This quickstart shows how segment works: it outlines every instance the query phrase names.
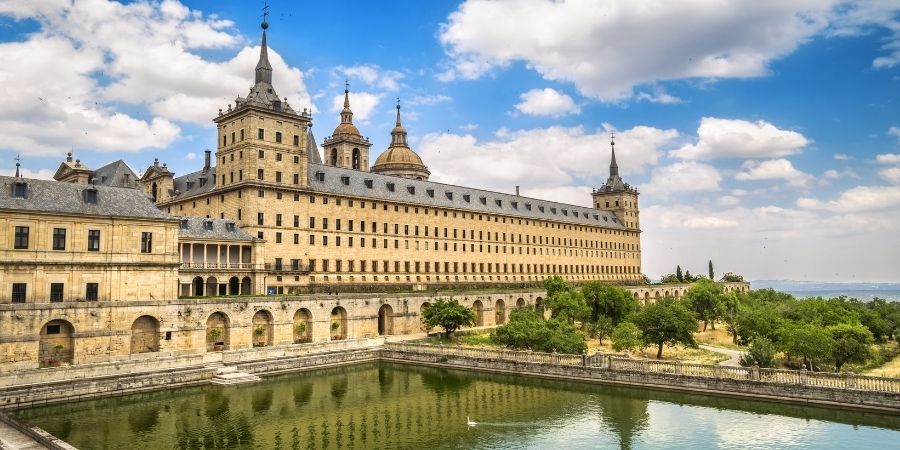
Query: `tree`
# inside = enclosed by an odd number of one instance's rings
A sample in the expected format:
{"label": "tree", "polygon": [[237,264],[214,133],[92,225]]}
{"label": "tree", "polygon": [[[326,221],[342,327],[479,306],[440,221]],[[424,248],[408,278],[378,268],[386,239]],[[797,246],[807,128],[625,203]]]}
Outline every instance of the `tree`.
{"label": "tree", "polygon": [[809,323],[789,323],[780,330],[781,337],[779,345],[784,352],[789,355],[803,357],[803,365],[809,370],[816,370],[815,361],[831,359],[834,345],[834,340],[829,332],[820,326]]}
{"label": "tree", "polygon": [[747,353],[742,354],[740,358],[740,364],[745,367],[755,365],[762,368],[770,368],[775,366],[775,347],[773,343],[764,337],[760,337],[752,342]]}
{"label": "tree", "polygon": [[738,336],[736,323],[737,319],[738,309],[741,300],[740,293],[733,291],[723,295],[723,313],[721,317],[726,325],[726,329],[732,337],[732,343],[738,344]]}
{"label": "tree", "polygon": [[710,260],[709,259],[708,267],[708,271],[709,279],[711,280],[715,280],[713,265],[712,261]]}
{"label": "tree", "polygon": [[590,315],[590,309],[587,305],[581,292],[574,290],[558,291],[555,295],[548,296],[546,304],[551,310],[551,317],[561,319],[573,323],[576,321],[585,321]]}
{"label": "tree", "polygon": [[562,292],[567,292],[571,290],[571,288],[558,274],[553,276],[545,279],[543,283],[544,287],[547,291],[547,297],[549,298],[554,296]]}
{"label": "tree", "polygon": [[609,337],[612,333],[615,325],[610,317],[602,316],[594,322],[588,324],[587,328],[589,336],[597,338],[601,345],[604,338]]}
{"label": "tree", "polygon": [[611,319],[614,326],[623,321],[625,317],[637,310],[638,302],[629,292],[617,286],[607,285],[597,282],[589,282],[582,287],[581,291],[587,304],[591,308],[590,321],[595,322],[604,316]]}
{"label": "tree", "polygon": [[679,282],[683,282],[684,280],[683,274],[680,265],[678,265],[676,269],[676,277]]}
{"label": "tree", "polygon": [[660,283],[665,284],[671,284],[678,283],[680,282],[677,275],[675,274],[666,274],[661,277]]}
{"label": "tree", "polygon": [[537,351],[549,352],[556,351],[561,353],[582,354],[587,348],[584,335],[580,332],[569,322],[560,318],[544,320],[542,316],[532,308],[519,308],[511,312],[509,322],[495,329],[491,336],[494,341],[511,348],[522,349],[531,349]]}
{"label": "tree", "polygon": [[708,325],[712,323],[712,329],[715,330],[715,321],[719,319],[723,314],[725,309],[724,296],[721,286],[710,280],[702,279],[692,286],[685,294],[685,299],[700,319],[704,321],[703,331],[705,331]]}
{"label": "tree", "polygon": [[832,355],[835,363],[835,371],[840,372],[842,366],[847,363],[863,363],[871,356],[871,351],[870,347],[874,341],[872,333],[866,327],[859,324],[839,324],[827,328],[834,342],[832,351]]}
{"label": "tree", "polygon": [[642,340],[645,345],[654,345],[658,346],[657,359],[662,359],[663,345],[673,346],[680,344],[690,347],[697,347],[693,334],[697,329],[697,320],[693,313],[683,302],[671,299],[661,299],[661,300],[643,307],[630,318],[642,330]]}
{"label": "tree", "polygon": [[472,326],[475,322],[476,317],[473,310],[461,304],[456,300],[452,298],[448,300],[441,298],[422,309],[422,321],[427,329],[439,326],[443,328],[445,332],[445,337],[449,339],[450,335],[462,326]]}
{"label": "tree", "polygon": [[740,275],[729,272],[725,274],[724,274],[721,280],[723,282],[744,282],[744,278]]}
{"label": "tree", "polygon": [[686,270],[681,281],[684,282],[690,283],[694,281],[694,278],[691,274],[689,270]]}
{"label": "tree", "polygon": [[616,326],[612,333],[611,339],[613,343],[612,346],[615,351],[633,351],[642,347],[642,333],[640,328],[632,322],[622,322]]}
{"label": "tree", "polygon": [[738,304],[735,322],[735,330],[741,344],[748,344],[761,337],[777,343],[781,337],[778,332],[784,321],[781,316],[775,305],[760,301],[756,301],[751,298],[745,296],[744,300]]}

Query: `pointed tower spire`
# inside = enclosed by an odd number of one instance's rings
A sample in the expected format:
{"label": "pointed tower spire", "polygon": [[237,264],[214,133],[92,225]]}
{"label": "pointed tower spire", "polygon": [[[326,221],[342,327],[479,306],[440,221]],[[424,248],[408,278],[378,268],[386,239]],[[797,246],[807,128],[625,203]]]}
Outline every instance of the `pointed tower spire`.
{"label": "pointed tower spire", "polygon": [[257,84],[261,83],[272,84],[272,67],[268,59],[266,30],[268,29],[269,25],[266,20],[268,15],[268,5],[266,5],[263,10],[263,20],[261,24],[261,27],[263,31],[259,61],[255,69],[255,83]]}
{"label": "pointed tower spire", "polygon": [[401,122],[401,117],[400,113],[401,107],[400,103],[400,99],[398,96],[396,110],[397,108],[396,119],[396,123],[394,129],[391,131],[392,139],[390,147],[400,146],[398,147],[408,147],[407,138],[407,133]]}
{"label": "pointed tower spire", "polygon": [[20,179],[22,178],[20,172],[20,161],[21,159],[19,154],[18,153],[15,159],[16,161],[16,167],[15,178]]}
{"label": "pointed tower spire", "polygon": [[610,173],[610,177],[618,177],[618,166],[616,161],[615,152],[615,143],[614,139],[615,137],[614,132],[611,135],[611,154]]}
{"label": "pointed tower spire", "polygon": [[341,113],[341,124],[352,124],[352,118],[353,114],[350,108],[349,95],[349,82],[345,80],[345,95],[343,109]]}

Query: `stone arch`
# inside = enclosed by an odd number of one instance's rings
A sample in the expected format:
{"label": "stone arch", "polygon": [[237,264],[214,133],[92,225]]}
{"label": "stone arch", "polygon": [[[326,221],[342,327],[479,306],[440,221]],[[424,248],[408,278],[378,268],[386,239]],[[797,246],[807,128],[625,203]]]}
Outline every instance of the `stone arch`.
{"label": "stone arch", "polygon": [[516,303],[516,307],[519,308],[523,308],[527,305],[525,299],[520,297],[520,298],[517,299]]}
{"label": "stone arch", "polygon": [[539,313],[542,317],[544,314],[544,302],[542,298],[541,297],[537,297],[535,301],[535,311]]}
{"label": "stone arch", "polygon": [[273,343],[273,332],[274,330],[272,314],[268,310],[262,309],[257,311],[252,318],[252,342],[254,347],[260,347],[271,346]]}
{"label": "stone arch", "polygon": [[384,304],[379,308],[378,317],[378,335],[389,335],[393,334],[393,310],[389,304]]}
{"label": "stone arch", "polygon": [[330,163],[333,167],[338,165],[338,153],[336,148],[333,148],[331,151]]}
{"label": "stone arch", "polygon": [[227,315],[222,312],[215,312],[209,316],[206,322],[206,335],[207,351],[218,351],[227,350],[229,346],[230,336],[230,321]]}
{"label": "stone arch", "polygon": [[148,315],[144,315],[137,318],[131,325],[131,335],[130,352],[133,354],[138,353],[155,352],[159,352],[159,321],[153,317]]}
{"label": "stone arch", "polygon": [[664,297],[670,297],[670,293],[667,289],[664,293]]}
{"label": "stone arch", "polygon": [[352,163],[351,167],[355,170],[360,170],[360,150],[357,148],[353,148],[352,151]]}
{"label": "stone arch", "polygon": [[495,303],[495,324],[500,325],[504,324],[506,321],[506,308],[504,300],[498,298]]}
{"label": "stone arch", "polygon": [[639,294],[638,292],[634,292],[633,295],[636,300],[639,300]]}
{"label": "stone arch", "polygon": [[644,294],[644,304],[645,304],[649,303],[650,299],[650,293],[649,291],[645,291]]}
{"label": "stone arch", "polygon": [[203,278],[198,276],[193,279],[193,295],[198,297],[204,295],[204,282]]}
{"label": "stone arch", "polygon": [[431,304],[428,302],[423,302],[420,306],[418,316],[419,314],[420,326],[423,331],[427,331],[426,327],[423,321],[424,320],[424,316],[423,311]]}
{"label": "stone arch", "polygon": [[336,307],[331,310],[330,325],[330,332],[331,340],[340,340],[347,339],[348,324],[347,321],[347,312],[341,305]]}
{"label": "stone arch", "polygon": [[252,281],[250,277],[244,277],[241,282],[240,293],[242,295],[249,295],[253,292],[251,292],[252,286]]}
{"label": "stone arch", "polygon": [[206,279],[205,292],[207,296],[213,296],[217,295],[218,289],[218,281],[216,277],[211,276]]}
{"label": "stone arch", "polygon": [[312,317],[311,313],[308,309],[302,308],[295,312],[293,320],[293,334],[295,343],[310,342],[312,335]]}
{"label": "stone arch", "polygon": [[39,367],[54,367],[64,364],[72,364],[74,361],[74,328],[72,324],[65,320],[58,319],[47,322],[40,330],[38,357]]}
{"label": "stone arch", "polygon": [[228,284],[228,295],[236,295],[240,293],[240,282],[239,278],[235,277],[230,277]]}
{"label": "stone arch", "polygon": [[659,300],[661,296],[660,297],[660,292],[658,291],[656,291],[654,297],[655,300]]}
{"label": "stone arch", "polygon": [[479,300],[475,300],[473,303],[472,308],[475,314],[475,326],[479,327],[484,325],[483,311],[484,309],[482,302]]}

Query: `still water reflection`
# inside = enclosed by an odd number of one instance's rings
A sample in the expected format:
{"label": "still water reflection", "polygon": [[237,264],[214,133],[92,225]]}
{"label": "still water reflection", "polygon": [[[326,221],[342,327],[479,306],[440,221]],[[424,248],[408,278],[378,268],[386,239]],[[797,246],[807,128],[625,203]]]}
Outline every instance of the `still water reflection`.
{"label": "still water reflection", "polygon": [[[22,410],[16,415],[83,449],[196,449],[441,448],[668,448],[888,448],[900,442],[900,417],[691,395],[380,363],[276,376],[252,385],[226,387],[204,386]],[[478,424],[470,428],[467,417]]]}

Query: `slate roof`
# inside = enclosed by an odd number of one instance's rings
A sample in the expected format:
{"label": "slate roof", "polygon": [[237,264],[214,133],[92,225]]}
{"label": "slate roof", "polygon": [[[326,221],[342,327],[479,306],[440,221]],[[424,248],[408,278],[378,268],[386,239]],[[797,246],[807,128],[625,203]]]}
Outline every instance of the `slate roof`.
{"label": "slate roof", "polygon": [[[131,168],[124,161],[120,159],[97,169],[93,171],[93,178],[98,185],[114,187],[127,187],[131,188],[135,187],[135,181],[140,179]],[[129,178],[128,184],[125,183],[125,174],[128,174]]]}
{"label": "slate roof", "polygon": [[0,209],[100,216],[125,217],[157,219],[172,219],[169,215],[159,210],[143,192],[137,189],[102,186],[93,186],[98,191],[96,204],[85,203],[83,191],[92,188],[92,186],[73,183],[67,183],[48,180],[22,179],[27,185],[25,198],[14,198],[12,194],[14,184],[18,179],[6,176],[0,176]]}
{"label": "slate roof", "polygon": [[[212,219],[197,217],[177,217],[180,221],[179,228],[179,238],[200,239],[224,240],[241,241],[251,241],[255,239],[252,236],[229,220],[225,219]],[[233,229],[228,229],[228,224],[233,225]],[[206,223],[211,224],[211,229],[207,228]]]}
{"label": "slate roof", "polygon": [[[617,229],[625,229],[613,213],[586,207],[554,202],[509,194],[426,181],[415,180],[372,173],[319,164],[309,164],[309,189],[324,193],[349,195],[377,200],[385,200],[414,203],[419,205],[459,209],[479,213],[501,214],[529,219],[544,220]],[[392,192],[388,186],[391,182],[395,186]],[[325,180],[320,181],[319,173]],[[371,180],[371,188],[367,180]]]}
{"label": "slate roof", "polygon": [[[174,188],[177,194],[171,192],[173,198],[183,197],[196,195],[211,191],[215,187],[216,175],[216,168],[214,166],[205,171],[202,169],[173,179]],[[207,179],[201,183],[201,178]]]}
{"label": "slate roof", "polygon": [[311,164],[322,164],[322,160],[311,128],[310,127],[307,134],[308,138],[308,162]]}

